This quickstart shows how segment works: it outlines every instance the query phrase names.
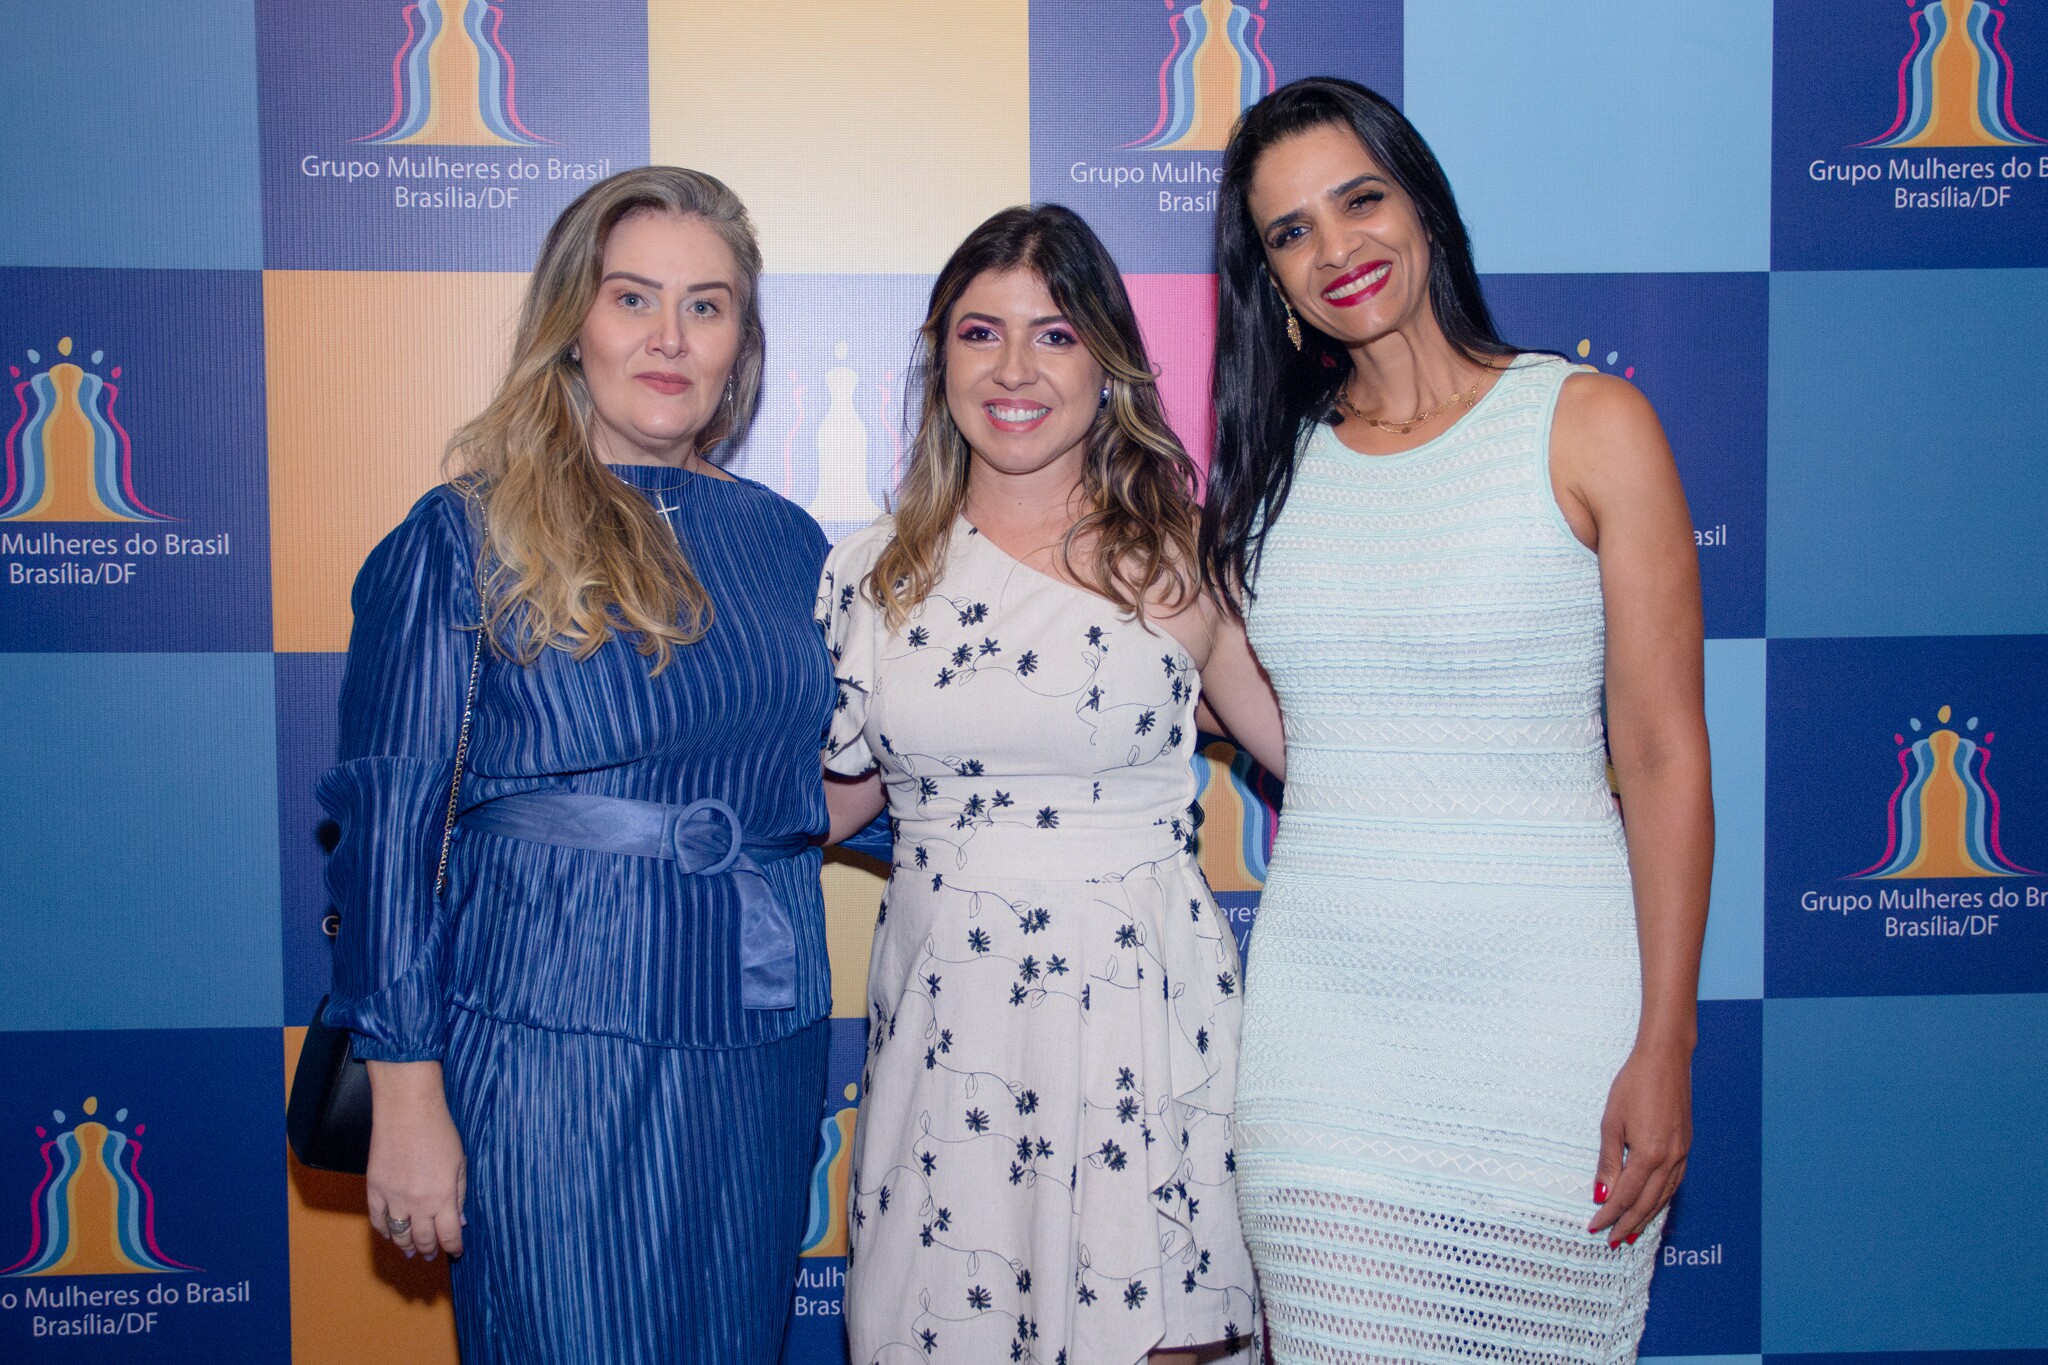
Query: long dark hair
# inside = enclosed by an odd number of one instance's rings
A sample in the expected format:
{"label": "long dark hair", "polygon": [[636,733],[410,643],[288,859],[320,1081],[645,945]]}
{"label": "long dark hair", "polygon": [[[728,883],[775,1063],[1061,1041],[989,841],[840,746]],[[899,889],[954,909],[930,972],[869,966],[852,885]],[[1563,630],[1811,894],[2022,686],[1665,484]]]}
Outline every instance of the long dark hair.
{"label": "long dark hair", "polygon": [[[948,537],[964,503],[971,455],[946,401],[945,355],[953,308],[971,284],[984,273],[1028,269],[1043,281],[1054,302],[1106,375],[1108,392],[1088,433],[1081,488],[1088,510],[1069,530],[1060,548],[1064,564],[1079,581],[1142,619],[1147,596],[1163,586],[1167,605],[1183,604],[1200,591],[1197,551],[1196,468],[1168,425],[1133,308],[1115,262],[1086,221],[1057,203],[1006,208],[980,224],[952,254],[933,285],[907,397],[921,404],[907,466],[893,500],[895,536],[867,578],[866,592],[898,624],[932,591],[942,574]],[[1082,538],[1093,540],[1084,564],[1075,564],[1074,546]]]}
{"label": "long dark hair", "polygon": [[1224,151],[1216,225],[1216,261],[1220,286],[1212,387],[1217,426],[1201,528],[1201,562],[1206,585],[1225,605],[1240,609],[1251,597],[1266,534],[1286,503],[1307,426],[1329,418],[1337,391],[1352,372],[1346,349],[1304,322],[1299,352],[1286,338],[1286,317],[1247,198],[1261,156],[1279,141],[1330,124],[1349,129],[1412,200],[1430,245],[1429,299],[1434,316],[1450,343],[1469,358],[1487,360],[1515,353],[1498,335],[1482,294],[1467,233],[1443,170],[1416,129],[1391,103],[1361,84],[1334,77],[1310,77],[1284,85],[1246,111]]}

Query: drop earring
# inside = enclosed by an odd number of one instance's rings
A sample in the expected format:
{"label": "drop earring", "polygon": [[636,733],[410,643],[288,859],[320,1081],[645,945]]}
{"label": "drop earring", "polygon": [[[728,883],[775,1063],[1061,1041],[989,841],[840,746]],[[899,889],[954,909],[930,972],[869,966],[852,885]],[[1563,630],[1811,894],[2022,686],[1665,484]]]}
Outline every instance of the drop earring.
{"label": "drop earring", "polygon": [[1298,352],[1302,350],[1303,340],[1300,324],[1285,295],[1276,281],[1269,273],[1267,278],[1276,296],[1281,303],[1285,314],[1285,332],[1294,349]]}
{"label": "drop earring", "polygon": [[1110,397],[1111,391],[1111,384],[1105,383],[1100,392],[1098,406],[1099,408],[1106,407]]}
{"label": "drop earring", "polygon": [[569,349],[567,359],[573,364],[580,364],[580,345],[573,344]]}

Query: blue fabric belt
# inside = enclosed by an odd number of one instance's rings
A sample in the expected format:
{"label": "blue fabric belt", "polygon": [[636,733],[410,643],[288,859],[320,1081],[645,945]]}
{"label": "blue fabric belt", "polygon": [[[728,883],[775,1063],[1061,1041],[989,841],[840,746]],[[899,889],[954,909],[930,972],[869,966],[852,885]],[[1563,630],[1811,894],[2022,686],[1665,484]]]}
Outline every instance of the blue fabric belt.
{"label": "blue fabric belt", "polygon": [[737,814],[724,802],[709,798],[682,805],[568,792],[534,792],[506,795],[468,810],[458,821],[464,828],[556,846],[673,860],[687,874],[710,877],[731,875],[740,903],[739,945],[742,1007],[756,1010],[789,1009],[795,1006],[795,937],[790,915],[769,884],[759,863],[792,857],[812,846],[808,836],[793,836],[777,841],[748,840]]}

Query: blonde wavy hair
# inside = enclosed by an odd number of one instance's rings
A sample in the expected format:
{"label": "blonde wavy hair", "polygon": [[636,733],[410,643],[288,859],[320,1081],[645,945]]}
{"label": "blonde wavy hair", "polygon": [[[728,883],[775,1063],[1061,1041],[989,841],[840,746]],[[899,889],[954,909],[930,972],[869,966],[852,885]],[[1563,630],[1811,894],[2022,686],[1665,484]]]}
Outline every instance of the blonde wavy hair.
{"label": "blonde wavy hair", "polygon": [[1066,533],[1059,550],[1068,574],[1140,620],[1148,598],[1158,593],[1166,607],[1181,607],[1198,595],[1196,468],[1167,422],[1133,309],[1113,259],[1085,221],[1063,206],[1047,204],[1008,208],[985,221],[956,249],[935,282],[918,339],[912,386],[921,414],[905,472],[894,497],[894,536],[865,581],[864,592],[898,626],[941,579],[950,532],[964,505],[972,454],[946,403],[945,353],[953,309],[972,282],[985,273],[1027,269],[1038,275],[1088,351],[1106,372],[1109,393],[1087,435],[1081,487],[1087,510]]}
{"label": "blonde wavy hair", "polygon": [[736,260],[741,345],[722,400],[695,443],[698,454],[745,432],[757,405],[765,350],[757,297],[762,256],[745,207],[727,185],[699,171],[653,165],[617,174],[590,187],[563,211],[547,235],[526,291],[506,372],[490,404],[451,438],[446,456],[459,488],[482,510],[487,532],[480,559],[488,637],[505,656],[530,665],[551,647],[585,660],[618,632],[663,670],[677,647],[700,640],[711,624],[713,605],[668,526],[640,492],[606,471],[591,438],[592,402],[579,364],[569,355],[598,293],[606,242],[617,225],[631,214],[660,213],[700,219],[717,231]]}

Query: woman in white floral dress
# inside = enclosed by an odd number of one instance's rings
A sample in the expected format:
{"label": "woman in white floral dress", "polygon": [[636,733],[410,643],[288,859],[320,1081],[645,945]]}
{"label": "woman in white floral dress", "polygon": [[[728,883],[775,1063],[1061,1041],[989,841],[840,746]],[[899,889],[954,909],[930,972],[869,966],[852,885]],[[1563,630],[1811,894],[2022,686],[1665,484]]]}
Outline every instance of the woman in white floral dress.
{"label": "woman in white floral dress", "polygon": [[863,825],[888,800],[895,862],[878,922],[869,981],[870,1041],[854,1155],[846,1322],[856,1365],[1008,1361],[1092,1365],[1249,1358],[1259,1308],[1236,1208],[1231,1131],[1241,975],[1234,941],[1195,864],[1192,753],[1202,695],[1258,759],[1280,768],[1278,709],[1241,633],[1194,585],[1194,468],[1166,426],[1133,313],[1108,252],[1071,211],[1045,205],[999,213],[968,238],[939,277],[921,336],[924,412],[894,514],[840,543],[829,560],[818,601],[841,690],[825,761],[837,836]]}

